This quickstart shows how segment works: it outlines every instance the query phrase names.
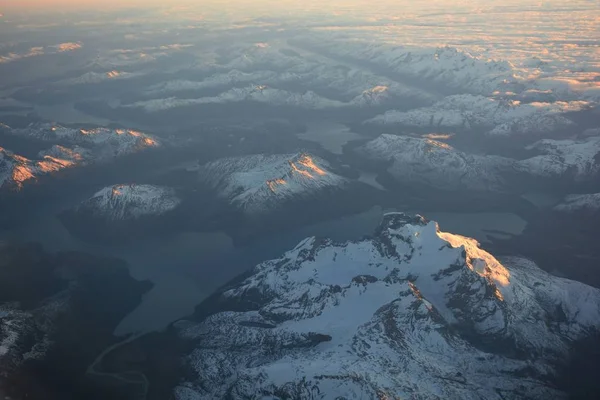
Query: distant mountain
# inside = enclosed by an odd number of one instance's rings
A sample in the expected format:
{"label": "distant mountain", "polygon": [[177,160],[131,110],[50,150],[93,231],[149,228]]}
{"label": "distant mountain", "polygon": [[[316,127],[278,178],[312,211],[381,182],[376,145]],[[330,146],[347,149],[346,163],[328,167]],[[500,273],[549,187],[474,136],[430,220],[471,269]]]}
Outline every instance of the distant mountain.
{"label": "distant mountain", "polygon": [[207,104],[223,104],[240,102],[245,101],[264,103],[276,106],[291,106],[309,109],[319,109],[341,107],[344,103],[326,98],[318,95],[312,91],[296,92],[292,92],[262,85],[251,86],[240,88],[233,88],[214,97],[206,97],[194,99],[182,99],[173,97],[148,100],[134,103],[125,107],[142,108],[148,112],[152,112],[174,108],[194,105]]}
{"label": "distant mountain", "polygon": [[5,149],[0,148],[0,188],[13,188],[20,189],[25,182],[32,182],[46,174],[53,173],[69,168],[84,165],[107,162],[115,158],[139,152],[151,148],[156,148],[161,145],[159,141],[153,137],[137,131],[131,130],[101,128],[91,129],[79,129],[63,127],[55,124],[41,123],[30,125],[26,128],[14,129],[4,124],[0,124],[0,132],[6,134],[54,144],[50,148],[40,151],[36,159],[31,160]]}
{"label": "distant mountain", "polygon": [[530,261],[519,258],[497,259],[481,249],[473,239],[439,231],[436,223],[398,213],[387,214],[374,236],[357,242],[336,243],[326,239],[308,238],[278,259],[265,262],[200,306],[195,317],[175,324],[180,337],[190,348],[183,359],[190,372],[175,390],[175,398],[250,398],[259,393],[264,397],[291,398],[369,398],[528,399],[567,398],[555,385],[559,368],[565,365],[573,342],[591,336],[600,330],[600,290],[547,274]]}
{"label": "distant mountain", "polygon": [[595,193],[593,194],[574,194],[566,196],[562,202],[554,207],[554,210],[567,213],[579,213],[594,214],[600,212],[600,193]]}
{"label": "distant mountain", "polygon": [[564,178],[579,182],[592,181],[597,180],[600,175],[600,136],[595,136],[580,140],[561,140],[543,139],[529,146],[529,150],[534,150],[542,154],[519,162],[519,168],[535,176],[546,178]]}
{"label": "distant mountain", "polygon": [[182,201],[172,188],[143,184],[117,184],[102,189],[72,209],[61,213],[60,218],[63,223],[72,233],[85,239],[106,242],[121,242],[147,235],[159,236],[170,231],[173,215]]}
{"label": "distant mountain", "polygon": [[267,214],[281,209],[288,203],[296,201],[302,201],[318,199],[328,193],[342,191],[348,186],[349,181],[331,170],[328,162],[318,157],[305,153],[298,154],[254,155],[240,157],[219,159],[200,167],[200,180],[216,191],[220,197],[229,203],[236,209],[248,215]]}
{"label": "distant mountain", "polygon": [[17,136],[51,142],[75,144],[94,149],[101,156],[108,157],[119,156],[136,152],[145,148],[159,146],[160,142],[153,136],[137,131],[129,129],[114,129],[101,127],[92,129],[74,128],[64,127],[57,124],[47,123],[36,123],[22,129],[14,129],[4,125],[1,127],[4,133]]}
{"label": "distant mountain", "polygon": [[461,93],[468,93],[489,95],[496,91],[503,91],[510,90],[519,83],[515,76],[515,68],[510,62],[479,57],[462,50],[453,47],[423,48],[386,43],[338,39],[329,37],[325,40],[317,34],[293,40],[292,43],[307,49],[316,50],[329,56],[340,57],[346,60],[359,63],[364,63],[382,70],[390,72],[406,79],[437,86],[443,92],[457,91]]}
{"label": "distant mountain", "polygon": [[389,87],[380,85],[364,91],[353,99],[352,103],[360,107],[377,106],[384,104],[390,100],[391,95]]}
{"label": "distant mountain", "polygon": [[358,154],[370,160],[383,163],[389,163],[388,171],[395,180],[401,183],[418,183],[438,189],[453,190],[467,189],[481,191],[502,191],[505,187],[505,174],[514,172],[514,160],[497,156],[487,156],[468,154],[460,151],[445,143],[431,139],[392,135],[384,134],[357,149]]}
{"label": "distant mountain", "polygon": [[177,80],[167,81],[154,85],[147,89],[146,93],[149,94],[175,93],[183,91],[198,90],[230,85],[230,86],[267,84],[272,84],[279,81],[287,81],[286,76],[293,81],[293,76],[278,74],[273,71],[267,71],[245,72],[233,69],[225,73],[221,73],[215,74],[201,81]]}
{"label": "distant mountain", "polygon": [[34,181],[45,174],[57,172],[67,168],[73,167],[87,160],[88,153],[79,149],[69,149],[59,146],[55,146],[48,150],[40,152],[40,160],[31,160],[0,147],[0,189],[21,189],[26,182]]}
{"label": "distant mountain", "polygon": [[73,78],[65,79],[57,82],[56,85],[71,85],[92,84],[96,84],[101,83],[112,80],[121,80],[133,78],[142,75],[142,73],[136,73],[124,72],[116,70],[111,70],[104,72],[87,72],[77,77]]}
{"label": "distant mountain", "polygon": [[88,213],[102,219],[115,221],[134,220],[148,216],[157,216],[173,210],[179,205],[181,201],[176,195],[173,189],[159,186],[140,184],[120,184],[104,188],[96,193],[90,198],[86,200],[76,207],[75,213]]}
{"label": "distant mountain", "polygon": [[512,100],[498,100],[488,97],[463,94],[449,96],[429,107],[419,108],[408,111],[399,111],[391,110],[368,121],[367,123],[391,125],[397,124],[409,127],[433,129],[437,128],[454,129],[483,129],[489,136],[504,136],[534,134],[546,134],[572,127],[576,124],[564,115],[568,112],[584,110],[590,105],[585,102],[563,102],[523,104]]}

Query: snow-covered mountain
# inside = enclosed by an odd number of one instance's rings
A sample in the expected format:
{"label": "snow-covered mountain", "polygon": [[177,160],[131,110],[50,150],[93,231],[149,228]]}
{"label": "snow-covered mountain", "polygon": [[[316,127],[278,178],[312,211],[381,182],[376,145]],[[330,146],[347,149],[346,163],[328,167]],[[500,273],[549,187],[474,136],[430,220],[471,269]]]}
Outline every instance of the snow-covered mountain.
{"label": "snow-covered mountain", "polygon": [[[187,104],[218,103],[233,101],[232,97],[249,97],[248,93],[243,93],[256,87],[287,89],[292,85],[297,88],[286,95],[284,90],[279,95],[263,91],[269,97],[290,97],[290,100],[276,100],[274,104],[283,104],[306,107],[293,98],[313,89],[319,93],[333,93],[333,98],[324,98],[308,108],[319,108],[340,106],[339,102],[349,107],[377,106],[394,99],[408,99],[423,104],[431,104],[436,98],[426,90],[393,80],[383,75],[379,75],[357,66],[352,66],[309,52],[298,53],[294,47],[281,42],[275,45],[261,46],[236,46],[224,52],[219,63],[211,65],[215,72],[200,81],[184,80],[172,80],[153,85],[146,90],[144,94],[158,97],[150,107],[165,107],[159,105],[161,101],[171,107],[182,106]],[[219,87],[233,87],[218,96],[192,99],[191,103],[177,98],[177,93],[182,91],[210,89]],[[256,101],[275,101],[256,98],[252,98]]]}
{"label": "snow-covered mountain", "polygon": [[219,196],[227,201],[235,207],[249,214],[260,213],[267,213],[282,206],[285,202],[317,197],[329,191],[335,191],[344,188],[349,180],[332,172],[328,163],[324,160],[309,154],[302,154],[253,155],[240,157],[220,159],[209,163],[201,167],[199,172],[201,180],[216,190]]}
{"label": "snow-covered mountain", "polygon": [[103,220],[110,221],[135,220],[146,216],[158,216],[168,212],[176,208],[181,202],[172,188],[142,184],[119,184],[104,188],[96,193],[90,198],[84,201],[75,208],[74,213],[84,213]]}
{"label": "snow-covered mountain", "polygon": [[496,91],[503,91],[516,85],[518,81],[515,77],[515,68],[509,61],[495,60],[477,56],[462,50],[446,46],[437,48],[426,47],[400,46],[396,44],[362,41],[328,38],[324,40],[318,34],[313,37],[306,37],[292,42],[307,49],[317,49],[325,54],[361,63],[366,62],[379,68],[384,68],[406,78],[435,85],[440,88],[461,93],[468,93],[489,95]]}
{"label": "snow-covered mountain", "polygon": [[127,129],[114,129],[101,127],[93,129],[70,128],[50,123],[37,123],[21,129],[14,129],[4,125],[3,130],[8,134],[37,139],[50,142],[62,142],[71,144],[75,144],[93,149],[102,154],[106,152],[105,156],[120,156],[136,152],[145,148],[152,147],[156,147],[160,145],[159,141],[152,136],[135,130]]}
{"label": "snow-covered mountain", "polygon": [[55,146],[49,150],[40,152],[40,160],[31,160],[0,147],[0,189],[5,188],[20,189],[28,181],[32,181],[45,174],[56,172],[64,169],[73,167],[85,161],[84,157],[85,155],[60,146]]}
{"label": "snow-covered mountain", "polygon": [[483,156],[464,153],[442,142],[426,138],[419,138],[384,134],[357,149],[358,154],[371,160],[386,162],[392,162],[387,171],[399,182],[406,183],[419,183],[439,189],[457,190],[461,189],[498,191],[503,189],[505,183],[503,174],[513,172],[514,160],[497,156]]}
{"label": "snow-covered mountain", "polygon": [[361,107],[376,106],[383,104],[390,99],[390,88],[387,86],[379,85],[372,88],[366,90],[352,100],[352,103],[356,105]]}
{"label": "snow-covered mountain", "polygon": [[121,80],[133,78],[142,75],[142,73],[133,73],[115,70],[100,73],[98,72],[88,72],[80,76],[59,81],[55,84],[60,85],[68,85],[91,84],[96,84],[112,80]]}
{"label": "snow-covered mountain", "polygon": [[571,213],[576,213],[580,212],[589,213],[595,213],[600,211],[600,193],[595,193],[593,194],[575,194],[569,195],[564,198],[563,202],[555,206],[554,210],[562,212]]}
{"label": "snow-covered mountain", "polygon": [[244,280],[234,284],[218,295],[208,316],[198,316],[199,321],[185,320],[175,324],[181,338],[192,342],[193,349],[184,360],[196,376],[174,389],[176,399],[224,398],[241,399],[256,396],[286,398],[345,398],[500,399],[533,399],[566,398],[553,384],[556,367],[566,360],[571,342],[598,331],[600,327],[600,291],[580,283],[549,275],[528,260],[517,258],[499,260],[479,248],[476,240],[439,231],[436,223],[398,213],[387,214],[373,237],[356,242],[335,243],[326,239],[308,238],[280,258],[259,264]]}
{"label": "snow-covered mountain", "polygon": [[278,82],[290,80],[294,80],[294,76],[290,74],[279,74],[273,71],[243,72],[235,69],[228,72],[215,74],[201,81],[178,80],[168,81],[158,84],[152,86],[147,89],[146,93],[150,94],[173,93],[191,90],[199,90],[228,85],[235,86],[243,86],[252,84],[256,85],[263,84],[272,84]]}
{"label": "snow-covered mountain", "polygon": [[483,129],[491,136],[504,136],[537,133],[547,134],[575,125],[575,123],[563,115],[568,112],[579,111],[587,108],[589,104],[583,101],[522,104],[518,101],[506,100],[499,100],[482,96],[464,94],[449,96],[429,107],[419,108],[404,112],[391,110],[368,121],[366,123],[383,124],[395,124],[420,128],[472,129],[478,128]]}
{"label": "snow-covered mountain", "polygon": [[148,112],[154,112],[173,108],[205,104],[223,104],[240,102],[245,101],[264,103],[276,106],[291,106],[309,109],[316,109],[333,108],[343,106],[344,103],[322,97],[311,91],[307,91],[302,93],[273,88],[262,85],[255,86],[253,85],[240,88],[233,88],[214,97],[208,97],[193,99],[182,99],[174,97],[154,99],[134,103],[126,107],[142,108]]}
{"label": "snow-covered mountain", "polygon": [[518,168],[532,175],[549,178],[569,178],[578,181],[596,180],[600,172],[600,137],[596,136],[587,138],[583,140],[559,140],[543,139],[529,146],[529,149],[539,151],[540,155],[518,162]]}
{"label": "snow-covered mountain", "polygon": [[114,158],[138,152],[146,149],[161,146],[155,138],[137,131],[131,130],[99,128],[89,130],[68,128],[53,124],[41,123],[30,125],[26,128],[14,129],[4,124],[0,124],[0,129],[2,133],[54,143],[59,143],[39,152],[37,159],[31,160],[0,147],[0,189],[4,186],[11,186],[15,188],[21,188],[24,182],[33,180],[42,175],[59,171],[67,168],[94,163],[106,162]]}
{"label": "snow-covered mountain", "polygon": [[[286,54],[277,46],[249,45],[245,43],[244,44],[232,46],[221,53],[226,54],[222,64],[226,70],[238,70],[248,72],[264,69],[275,68],[278,70],[289,70],[292,68],[298,68],[298,56],[291,54]],[[304,62],[301,66],[307,65]]]}

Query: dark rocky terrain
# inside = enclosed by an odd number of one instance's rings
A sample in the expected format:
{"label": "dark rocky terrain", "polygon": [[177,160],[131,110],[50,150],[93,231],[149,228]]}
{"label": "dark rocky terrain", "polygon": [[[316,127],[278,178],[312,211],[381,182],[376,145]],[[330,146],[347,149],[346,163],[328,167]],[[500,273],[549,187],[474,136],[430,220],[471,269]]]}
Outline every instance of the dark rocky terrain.
{"label": "dark rocky terrain", "polygon": [[27,244],[1,243],[0,248],[0,344],[0,395],[6,399],[102,399],[111,398],[104,388],[86,374],[87,368],[105,348],[123,339],[114,337],[112,332],[121,319],[139,304],[144,293],[150,289],[150,283],[136,281],[130,277],[126,267],[122,261],[74,252],[48,253],[39,245],[31,243]]}

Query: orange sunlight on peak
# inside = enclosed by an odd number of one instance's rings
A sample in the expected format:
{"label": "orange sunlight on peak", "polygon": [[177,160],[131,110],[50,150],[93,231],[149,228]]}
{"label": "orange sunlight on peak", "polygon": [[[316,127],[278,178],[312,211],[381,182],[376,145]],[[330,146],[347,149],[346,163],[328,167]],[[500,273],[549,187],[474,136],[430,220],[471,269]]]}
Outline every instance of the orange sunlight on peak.
{"label": "orange sunlight on peak", "polygon": [[314,179],[313,175],[309,172],[301,169],[297,167],[295,163],[290,161],[289,163],[294,172],[296,172],[311,179]]}
{"label": "orange sunlight on peak", "polygon": [[317,166],[314,162],[314,161],[311,157],[307,155],[303,155],[298,162],[299,163],[305,167],[313,171],[319,175],[324,176],[322,175],[326,175],[326,172]]}
{"label": "orange sunlight on peak", "polygon": [[[439,237],[448,242],[452,247],[456,248],[464,246],[468,254],[474,256],[467,260],[467,264],[470,269],[494,283],[498,289],[501,287],[507,287],[510,283],[510,273],[496,258],[480,248],[478,242],[473,239],[445,232],[438,232]],[[499,300],[503,300],[503,296],[500,290],[496,290],[496,296]]]}
{"label": "orange sunlight on peak", "polygon": [[267,181],[267,185],[272,192],[274,193],[276,192],[276,188],[281,185],[286,185],[287,183],[284,179],[278,178],[279,179],[269,180]]}
{"label": "orange sunlight on peak", "polygon": [[308,154],[304,154],[296,161],[289,161],[289,164],[293,171],[298,173],[308,178],[313,179],[315,178],[313,174],[314,173],[320,176],[326,175],[327,174],[324,170],[317,166],[312,158]]}

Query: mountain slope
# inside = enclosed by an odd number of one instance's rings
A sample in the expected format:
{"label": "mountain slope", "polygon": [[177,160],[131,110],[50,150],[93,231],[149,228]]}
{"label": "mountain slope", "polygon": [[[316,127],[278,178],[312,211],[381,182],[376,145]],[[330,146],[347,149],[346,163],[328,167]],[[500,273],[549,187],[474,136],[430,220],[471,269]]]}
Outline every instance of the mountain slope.
{"label": "mountain slope", "polygon": [[471,190],[496,191],[502,190],[505,186],[503,174],[513,171],[514,160],[497,156],[483,156],[468,154],[457,150],[445,143],[430,139],[384,134],[359,148],[357,153],[373,161],[391,162],[388,171],[396,181],[403,183],[419,183],[439,189],[454,190],[463,188]]}
{"label": "mountain slope", "polygon": [[72,150],[59,146],[54,146],[47,150],[40,152],[40,160],[30,160],[0,147],[0,188],[19,189],[28,181],[34,181],[39,177],[49,173],[57,172],[64,169],[73,167],[86,161],[88,153],[76,148]]}
{"label": "mountain slope", "polygon": [[236,208],[248,214],[263,213],[269,213],[275,209],[279,209],[286,203],[291,201],[315,198],[325,193],[342,189],[348,184],[347,179],[332,172],[328,163],[324,160],[309,154],[302,154],[253,155],[234,158],[223,158],[200,167],[200,180],[216,190],[219,196],[224,199]]}
{"label": "mountain slope", "polygon": [[107,347],[116,342],[112,333],[119,321],[139,304],[143,295],[152,286],[147,282],[139,282],[132,279],[124,262],[75,252],[47,253],[37,244],[17,244],[0,242],[0,396],[4,399],[56,399],[65,400],[107,398],[114,398],[95,382],[86,377],[87,366]]}
{"label": "mountain slope", "polygon": [[104,188],[96,193],[90,198],[86,200],[76,207],[75,213],[86,213],[102,219],[118,221],[121,220],[134,220],[146,216],[156,216],[161,215],[176,208],[182,202],[175,194],[173,189],[159,186],[140,184],[120,184]]}
{"label": "mountain slope", "polygon": [[57,172],[64,169],[84,165],[107,162],[115,158],[162,146],[159,142],[153,137],[137,131],[120,129],[99,128],[87,130],[63,127],[55,124],[43,123],[32,124],[25,128],[12,128],[0,122],[0,133],[51,143],[51,147],[38,153],[36,160],[30,160],[0,147],[0,187],[10,187],[20,189],[26,181],[33,181],[45,174]]}
{"label": "mountain slope", "polygon": [[113,129],[101,127],[93,129],[71,128],[49,123],[37,123],[21,129],[14,129],[7,126],[2,126],[4,132],[12,135],[31,138],[51,142],[60,143],[74,144],[97,150],[95,151],[104,157],[113,156],[119,156],[132,153],[148,147],[156,147],[160,145],[156,138],[141,132],[129,129]]}
{"label": "mountain slope", "polygon": [[569,112],[582,110],[589,106],[587,102],[566,102],[522,104],[518,101],[498,100],[482,96],[460,95],[449,96],[429,107],[419,108],[404,112],[391,110],[368,121],[368,123],[383,124],[396,124],[412,127],[425,128],[468,129],[483,128],[490,136],[502,136],[532,134],[546,134],[576,125],[562,114]]}
{"label": "mountain slope", "polygon": [[466,51],[451,47],[427,48],[412,46],[401,46],[397,44],[339,39],[328,37],[325,32],[325,37],[321,37],[317,34],[312,37],[306,37],[292,42],[308,50],[316,49],[329,56],[338,57],[353,62],[368,63],[368,65],[394,73],[408,80],[412,79],[418,82],[426,82],[440,90],[464,93],[483,94],[491,94],[495,91],[504,91],[512,88],[519,82],[515,77],[515,67],[507,61],[489,59],[471,54]]}
{"label": "mountain slope", "polygon": [[[137,240],[143,237],[153,237],[168,234],[175,229],[181,229],[185,220],[180,220],[180,207],[182,200],[172,188],[146,184],[118,184],[103,188],[73,208],[63,211],[59,215],[61,221],[71,234],[84,240],[96,243],[121,244]],[[187,219],[192,219],[193,215],[187,215]]]}
{"label": "mountain slope", "polygon": [[600,172],[600,136],[590,137],[584,140],[561,140],[543,139],[529,146],[530,150],[539,151],[540,155],[519,162],[518,168],[535,176],[550,178],[566,178],[575,180],[576,182],[591,181],[597,178]]}
{"label": "mountain slope", "polygon": [[329,240],[307,239],[278,259],[265,262],[257,266],[248,277],[220,293],[208,317],[198,316],[198,321],[180,321],[176,326],[182,338],[189,340],[194,348],[184,360],[196,376],[175,389],[176,399],[224,398],[239,399],[256,396],[306,399],[313,398],[344,398],[499,399],[541,399],[566,397],[551,385],[556,365],[564,362],[571,341],[585,337],[600,327],[600,291],[582,284],[549,275],[527,260],[512,258],[502,262],[480,249],[475,240],[439,231],[435,223],[397,213],[387,214],[374,237],[357,242],[334,243]]}
{"label": "mountain slope", "polygon": [[336,108],[344,105],[344,103],[317,95],[314,91],[294,92],[268,87],[264,85],[252,85],[241,88],[233,88],[214,97],[206,97],[194,99],[181,99],[173,97],[148,100],[134,103],[127,107],[142,108],[148,112],[154,112],[173,108],[205,104],[224,104],[248,101],[263,103],[275,106],[291,106],[309,109]]}
{"label": "mountain slope", "polygon": [[580,212],[592,214],[600,211],[600,193],[595,193],[593,194],[575,194],[566,196],[562,203],[559,204],[554,207],[554,210],[569,213],[576,213]]}

